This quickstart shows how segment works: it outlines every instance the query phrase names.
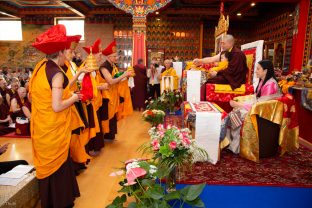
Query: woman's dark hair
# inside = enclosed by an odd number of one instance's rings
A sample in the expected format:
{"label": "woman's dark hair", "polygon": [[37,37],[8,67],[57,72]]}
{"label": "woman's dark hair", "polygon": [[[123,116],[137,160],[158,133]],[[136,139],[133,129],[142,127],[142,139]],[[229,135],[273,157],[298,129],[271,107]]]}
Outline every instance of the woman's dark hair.
{"label": "woman's dark hair", "polygon": [[[274,78],[277,82],[277,80],[274,73],[274,68],[273,64],[271,60],[262,60],[257,63],[264,69],[262,70],[267,70],[267,72],[262,84],[263,87],[267,81],[272,78]],[[256,89],[257,97],[260,97],[261,95],[261,87],[258,92],[258,90],[260,82],[260,79],[258,85]]]}

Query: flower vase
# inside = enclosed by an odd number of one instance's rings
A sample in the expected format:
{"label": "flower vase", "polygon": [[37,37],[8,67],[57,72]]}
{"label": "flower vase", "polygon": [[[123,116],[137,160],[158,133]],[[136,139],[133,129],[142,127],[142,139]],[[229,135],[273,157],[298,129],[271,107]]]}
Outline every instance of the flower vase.
{"label": "flower vase", "polygon": [[169,173],[166,179],[166,191],[169,193],[175,191],[176,191],[176,170],[177,170],[175,166]]}
{"label": "flower vase", "polygon": [[175,109],[173,105],[171,106],[169,106],[169,114],[171,115],[175,115]]}

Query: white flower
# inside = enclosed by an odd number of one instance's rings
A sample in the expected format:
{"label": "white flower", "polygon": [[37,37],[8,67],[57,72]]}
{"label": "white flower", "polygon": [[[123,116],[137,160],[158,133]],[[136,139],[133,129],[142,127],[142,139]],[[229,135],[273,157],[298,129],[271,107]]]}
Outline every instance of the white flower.
{"label": "white flower", "polygon": [[150,168],[149,173],[152,175],[158,171],[155,169],[151,169]]}
{"label": "white flower", "polygon": [[140,167],[137,161],[130,163],[126,165],[126,168],[127,172],[132,169],[135,168],[139,168]]}

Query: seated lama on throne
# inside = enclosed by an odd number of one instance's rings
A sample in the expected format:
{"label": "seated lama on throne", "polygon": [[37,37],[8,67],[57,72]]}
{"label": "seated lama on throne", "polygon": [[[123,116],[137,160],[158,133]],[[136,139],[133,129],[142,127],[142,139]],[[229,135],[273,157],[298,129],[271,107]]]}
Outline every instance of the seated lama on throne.
{"label": "seated lama on throne", "polygon": [[[221,47],[223,51],[228,51],[230,59],[228,65],[227,69],[216,72],[216,71],[212,70],[209,75],[210,79],[207,80],[207,83],[222,84],[229,84],[233,90],[240,87],[241,85],[246,83],[246,75],[248,71],[247,63],[245,54],[241,50],[234,46],[235,41],[232,35],[227,34],[222,38],[221,43]],[[192,62],[197,66],[209,63],[216,62],[220,61],[221,52],[217,55],[212,57],[208,57],[201,59],[196,59]]]}

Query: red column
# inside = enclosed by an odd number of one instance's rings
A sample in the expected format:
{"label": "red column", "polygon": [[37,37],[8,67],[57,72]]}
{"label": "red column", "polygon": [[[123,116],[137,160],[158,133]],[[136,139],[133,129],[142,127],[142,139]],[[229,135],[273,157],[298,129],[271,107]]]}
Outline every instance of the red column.
{"label": "red column", "polygon": [[143,59],[144,66],[145,64],[146,66],[146,18],[137,18],[133,17],[133,51],[132,62],[132,66],[136,65],[138,61],[138,59]]}
{"label": "red column", "polygon": [[146,64],[146,48],[145,33],[142,33],[136,32],[134,33],[133,34],[133,54],[132,65],[136,65],[138,61],[138,59],[143,59],[144,64]]}
{"label": "red column", "polygon": [[304,50],[305,39],[307,26],[309,8],[310,0],[300,0],[299,4],[299,12],[298,23],[297,28],[298,26],[298,31],[295,33],[293,37],[291,58],[290,67],[290,71],[297,70],[301,71],[300,70],[302,69]]}

